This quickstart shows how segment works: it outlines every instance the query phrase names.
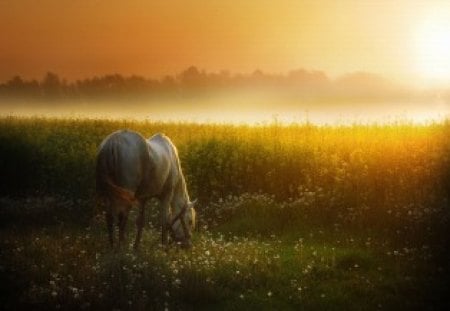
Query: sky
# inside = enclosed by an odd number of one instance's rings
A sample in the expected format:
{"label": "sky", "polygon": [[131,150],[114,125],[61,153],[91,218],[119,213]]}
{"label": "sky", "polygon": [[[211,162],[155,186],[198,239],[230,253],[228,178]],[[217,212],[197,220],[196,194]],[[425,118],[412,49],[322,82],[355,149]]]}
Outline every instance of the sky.
{"label": "sky", "polygon": [[380,74],[396,81],[415,84],[450,83],[450,1],[426,0],[357,0],[325,1],[279,0],[275,1],[253,0],[168,0],[162,1],[132,0],[0,0],[0,82],[17,75],[27,78],[40,78],[50,70],[70,80],[112,73],[133,74],[158,78],[179,72],[191,65],[210,71],[253,72],[256,68],[270,73],[283,73],[296,68],[316,69],[325,71],[332,77],[355,71],[366,71]]}

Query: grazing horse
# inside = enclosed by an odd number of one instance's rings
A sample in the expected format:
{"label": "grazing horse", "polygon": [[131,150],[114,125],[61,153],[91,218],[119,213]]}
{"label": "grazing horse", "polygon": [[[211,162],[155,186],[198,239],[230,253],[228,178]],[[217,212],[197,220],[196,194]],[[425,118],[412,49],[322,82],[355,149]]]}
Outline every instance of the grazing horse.
{"label": "grazing horse", "polygon": [[97,196],[106,206],[106,220],[110,243],[114,244],[114,221],[116,217],[119,230],[119,246],[124,241],[126,224],[129,212],[133,205],[138,205],[139,211],[136,222],[137,232],[133,248],[137,249],[140,241],[144,224],[145,204],[148,199],[155,197],[159,199],[162,210],[162,245],[168,245],[170,233],[174,241],[182,242],[183,246],[187,247],[191,245],[191,235],[195,225],[195,215],[194,202],[190,201],[185,179],[180,164],[177,149],[168,137],[162,134],[157,134],[146,140],[141,134],[128,130],[121,130],[111,134],[103,140],[99,147],[96,166],[96,178]]}

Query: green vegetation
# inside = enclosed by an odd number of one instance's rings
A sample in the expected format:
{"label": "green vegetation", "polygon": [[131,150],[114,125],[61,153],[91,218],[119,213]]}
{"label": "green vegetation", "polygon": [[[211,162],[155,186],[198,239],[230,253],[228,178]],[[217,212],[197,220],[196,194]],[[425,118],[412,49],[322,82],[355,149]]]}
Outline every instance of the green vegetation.
{"label": "green vegetation", "polygon": [[[273,123],[256,127],[206,124],[162,123],[76,119],[2,118],[0,122],[0,234],[0,276],[2,280],[0,299],[5,309],[118,309],[149,310],[199,309],[238,310],[247,309],[280,310],[401,310],[446,309],[450,287],[446,278],[450,270],[449,249],[450,127],[448,123],[424,125],[403,124],[336,127],[317,127],[310,124],[284,126]],[[198,209],[199,222],[192,250],[185,251],[174,246],[166,252],[159,246],[158,211],[154,201],[149,204],[148,221],[140,252],[134,254],[130,248],[115,253],[108,248],[104,220],[94,201],[94,175],[96,147],[106,135],[120,128],[131,128],[147,136],[160,132],[167,134],[177,145],[192,197],[201,199]],[[134,212],[128,224],[129,235],[134,236]]]}

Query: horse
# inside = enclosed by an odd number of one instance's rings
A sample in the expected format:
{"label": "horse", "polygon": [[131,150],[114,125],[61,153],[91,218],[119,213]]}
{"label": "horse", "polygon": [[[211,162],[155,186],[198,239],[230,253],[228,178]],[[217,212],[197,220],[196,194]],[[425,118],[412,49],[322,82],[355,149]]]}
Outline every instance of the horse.
{"label": "horse", "polygon": [[191,201],[187,190],[186,181],[182,171],[177,149],[170,139],[163,134],[158,133],[146,140],[140,133],[129,130],[119,130],[109,135],[103,140],[98,149],[96,163],[96,189],[97,197],[106,207],[106,221],[110,245],[114,247],[114,222],[116,218],[119,231],[119,249],[125,238],[125,229],[129,212],[133,205],[138,205],[139,210],[136,222],[137,232],[133,248],[138,249],[144,225],[145,213],[145,203],[152,198],[159,199],[161,209],[162,229],[162,244],[167,246],[169,242],[169,233],[173,241],[180,242],[183,247],[191,247],[191,238],[195,225],[196,212],[194,208],[196,200]]}

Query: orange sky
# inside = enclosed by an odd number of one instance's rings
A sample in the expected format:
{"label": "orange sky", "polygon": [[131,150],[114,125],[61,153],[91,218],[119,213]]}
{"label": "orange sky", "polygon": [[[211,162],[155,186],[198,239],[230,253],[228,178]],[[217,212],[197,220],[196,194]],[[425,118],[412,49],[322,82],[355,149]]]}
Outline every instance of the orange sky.
{"label": "orange sky", "polygon": [[[417,47],[424,39],[417,39],[423,21],[437,19],[435,11],[445,17],[450,11],[450,1],[411,0],[335,1],[314,0],[308,1],[294,0],[256,1],[179,0],[151,1],[147,0],[0,0],[0,82],[16,74],[29,78],[40,78],[48,70],[56,72],[65,77],[72,79],[117,72],[124,74],[137,74],[149,77],[159,77],[165,74],[174,74],[193,64],[212,72],[227,68],[233,72],[250,72],[257,68],[270,72],[283,72],[300,67],[324,70],[332,76],[356,70],[369,71],[382,74],[397,80],[412,82],[422,81],[425,75],[422,67],[443,65],[430,63],[427,59],[420,61],[418,57],[431,57],[428,49],[419,56]],[[444,34],[436,40],[447,38]]]}

